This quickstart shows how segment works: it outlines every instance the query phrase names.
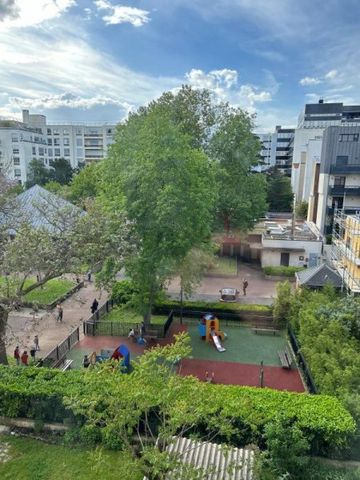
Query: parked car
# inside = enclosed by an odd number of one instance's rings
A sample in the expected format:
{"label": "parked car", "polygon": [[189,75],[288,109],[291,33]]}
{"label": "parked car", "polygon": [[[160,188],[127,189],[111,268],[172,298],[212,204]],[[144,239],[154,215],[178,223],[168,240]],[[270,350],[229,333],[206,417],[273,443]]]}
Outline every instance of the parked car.
{"label": "parked car", "polygon": [[221,298],[220,299],[221,301],[228,302],[235,302],[238,300],[238,296],[239,292],[237,289],[233,288],[224,288],[220,290],[219,290]]}

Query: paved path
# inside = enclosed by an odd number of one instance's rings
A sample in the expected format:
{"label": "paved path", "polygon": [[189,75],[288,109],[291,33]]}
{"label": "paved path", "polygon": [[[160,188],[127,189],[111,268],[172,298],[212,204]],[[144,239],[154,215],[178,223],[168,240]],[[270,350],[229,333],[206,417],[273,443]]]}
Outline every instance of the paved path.
{"label": "paved path", "polygon": [[11,355],[16,345],[19,345],[21,350],[29,349],[33,342],[34,335],[38,334],[41,351],[41,356],[44,356],[68,336],[69,333],[82,324],[82,322],[90,316],[90,307],[95,297],[99,301],[100,305],[107,299],[107,292],[97,290],[92,282],[86,282],[84,287],[62,303],[64,314],[62,323],[56,322],[56,312],[50,312],[40,311],[34,316],[29,309],[23,309],[19,312],[11,312],[8,323],[7,338],[7,347],[8,355]]}

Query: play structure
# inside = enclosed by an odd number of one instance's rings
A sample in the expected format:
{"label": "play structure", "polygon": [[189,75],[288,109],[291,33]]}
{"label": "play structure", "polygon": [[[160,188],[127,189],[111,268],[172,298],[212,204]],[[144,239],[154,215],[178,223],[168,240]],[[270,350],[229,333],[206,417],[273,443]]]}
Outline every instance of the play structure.
{"label": "play structure", "polygon": [[205,313],[201,318],[200,323],[198,327],[199,329],[199,333],[203,340],[213,343],[218,351],[222,352],[226,351],[221,342],[226,338],[226,334],[219,329],[219,321],[217,317],[210,313]]}
{"label": "play structure", "polygon": [[95,363],[102,362],[110,359],[119,360],[119,366],[121,370],[127,372],[130,366],[130,351],[126,345],[119,345],[113,352],[113,354],[111,350],[102,350],[99,356],[95,351],[89,356],[90,365],[95,365]]}

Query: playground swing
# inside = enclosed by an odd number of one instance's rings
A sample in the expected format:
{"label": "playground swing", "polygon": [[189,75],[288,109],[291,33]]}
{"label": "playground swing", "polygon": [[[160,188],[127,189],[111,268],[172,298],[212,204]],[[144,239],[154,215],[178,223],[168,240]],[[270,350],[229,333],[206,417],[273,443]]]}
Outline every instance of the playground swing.
{"label": "playground swing", "polygon": [[200,336],[208,342],[212,341],[216,348],[220,352],[224,352],[227,350],[223,346],[221,342],[226,338],[226,334],[219,329],[219,322],[218,318],[214,315],[210,313],[206,313],[201,317],[201,321],[198,327]]}

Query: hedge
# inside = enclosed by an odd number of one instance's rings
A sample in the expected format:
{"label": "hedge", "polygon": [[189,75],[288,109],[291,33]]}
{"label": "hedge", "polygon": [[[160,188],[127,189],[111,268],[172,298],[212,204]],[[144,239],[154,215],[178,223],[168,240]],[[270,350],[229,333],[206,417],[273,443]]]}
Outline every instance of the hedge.
{"label": "hedge", "polygon": [[268,266],[263,268],[264,273],[265,275],[276,276],[280,276],[293,277],[297,271],[298,272],[304,270],[304,267],[286,266]]}
{"label": "hedge", "polygon": [[[298,424],[313,443],[313,452],[323,453],[331,446],[343,446],[355,429],[355,422],[339,400],[333,397],[322,395],[318,396],[250,387],[214,385],[199,382],[194,379],[199,393],[214,414],[219,411],[227,420],[241,426],[241,437],[232,438],[232,443],[240,446],[251,442],[261,444],[265,425],[273,420],[279,413]],[[92,408],[107,409],[107,402],[112,402],[112,389],[115,389],[114,393],[126,387],[127,382],[132,381],[131,375],[114,375],[104,376],[101,385],[101,390],[105,394],[93,397],[98,375],[96,371],[74,370],[63,372],[54,369],[13,367],[0,366],[0,416],[21,417],[60,422],[65,420],[78,425],[85,425],[86,419],[76,415],[64,405],[64,397],[75,395],[93,402],[92,397],[97,405],[92,404]],[[198,431],[206,429],[206,425],[198,425]],[[185,397],[180,401],[186,401]]]}
{"label": "hedge", "polygon": [[[229,313],[249,312],[270,313],[272,312],[272,308],[268,305],[252,304],[245,304],[234,302],[235,303],[216,302],[194,301],[183,301],[183,311],[205,311]],[[170,300],[171,299],[155,303],[154,310],[180,310],[181,306],[180,301]]]}

